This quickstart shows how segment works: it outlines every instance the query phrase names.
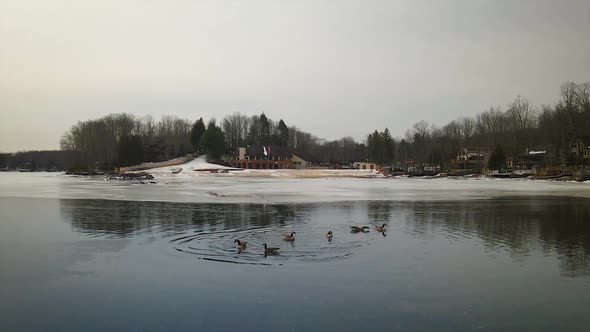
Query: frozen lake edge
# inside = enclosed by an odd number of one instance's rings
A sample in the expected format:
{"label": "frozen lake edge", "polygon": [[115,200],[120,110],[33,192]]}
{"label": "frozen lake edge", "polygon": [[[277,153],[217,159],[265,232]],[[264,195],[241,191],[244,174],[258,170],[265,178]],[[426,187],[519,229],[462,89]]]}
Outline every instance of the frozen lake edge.
{"label": "frozen lake edge", "polygon": [[7,173],[0,173],[0,197],[28,197],[70,199],[103,199],[107,200],[220,203],[255,203],[266,204],[331,202],[348,201],[429,201],[483,199],[512,196],[541,196],[590,198],[590,183],[566,182],[520,179],[471,179],[467,178],[455,179],[448,178],[430,179],[405,178],[401,179],[328,177],[322,178],[239,177],[214,174],[196,177],[156,177],[156,184],[126,181],[109,181],[101,177],[78,177],[52,173]]}

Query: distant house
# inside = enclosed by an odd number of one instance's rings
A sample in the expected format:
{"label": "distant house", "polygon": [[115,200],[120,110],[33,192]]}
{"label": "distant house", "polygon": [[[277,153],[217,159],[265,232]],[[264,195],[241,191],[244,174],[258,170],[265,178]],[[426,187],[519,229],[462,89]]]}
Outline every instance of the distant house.
{"label": "distant house", "polygon": [[237,153],[237,158],[230,161],[230,164],[234,167],[249,169],[285,169],[292,168],[292,155],[289,149],[281,146],[256,144],[246,147],[239,147]]}
{"label": "distant house", "polygon": [[418,167],[418,162],[414,159],[406,159],[405,164],[405,171],[412,172],[413,172],[417,171]]}
{"label": "distant house", "polygon": [[577,158],[581,157],[585,160],[590,160],[590,136],[578,136],[577,138],[570,141],[570,152]]}
{"label": "distant house", "polygon": [[353,164],[354,168],[362,170],[378,170],[380,169],[379,165],[375,163],[365,162],[354,162]]}
{"label": "distant house", "polygon": [[464,169],[482,169],[487,167],[487,164],[491,155],[491,150],[487,147],[462,147],[456,157],[453,164],[454,164],[455,168]]}
{"label": "distant house", "polygon": [[513,168],[514,164],[514,158],[512,157],[507,157],[505,163],[507,168]]}
{"label": "distant house", "polygon": [[523,169],[529,169],[545,167],[547,163],[547,150],[543,147],[538,146],[531,148],[527,148],[524,153],[519,155],[517,158],[517,164],[518,168]]}
{"label": "distant house", "polygon": [[293,167],[297,169],[301,169],[313,166],[315,163],[315,165],[319,164],[319,160],[309,153],[301,151],[297,151],[292,153],[292,161]]}

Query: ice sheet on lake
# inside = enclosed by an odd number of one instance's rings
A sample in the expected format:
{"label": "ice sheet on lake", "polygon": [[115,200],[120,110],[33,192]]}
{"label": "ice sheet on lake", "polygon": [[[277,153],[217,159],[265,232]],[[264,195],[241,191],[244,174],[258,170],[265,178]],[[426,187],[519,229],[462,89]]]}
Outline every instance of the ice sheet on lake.
{"label": "ice sheet on lake", "polygon": [[457,179],[443,178],[439,179],[327,178],[235,177],[221,175],[213,176],[205,176],[158,178],[156,184],[145,184],[117,181],[109,181],[102,178],[75,177],[52,173],[25,173],[3,172],[0,175],[0,196],[61,198],[70,199],[100,199],[150,201],[238,203],[294,203],[366,200],[416,201],[482,199],[503,196],[537,195],[550,196],[590,197],[590,183],[535,181],[524,179]]}

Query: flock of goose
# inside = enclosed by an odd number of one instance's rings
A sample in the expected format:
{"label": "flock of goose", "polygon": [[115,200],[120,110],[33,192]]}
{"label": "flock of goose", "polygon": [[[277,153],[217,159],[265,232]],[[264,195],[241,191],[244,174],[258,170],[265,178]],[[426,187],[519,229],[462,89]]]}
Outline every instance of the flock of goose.
{"label": "flock of goose", "polygon": [[[275,255],[279,254],[279,247],[268,247],[266,243],[263,243],[264,251],[264,255]],[[367,226],[351,226],[351,233],[368,233],[370,228]],[[296,240],[295,239],[296,232],[289,233],[282,234],[284,241],[292,242]],[[235,238],[234,243],[236,243],[239,250],[242,251],[247,248],[247,242]],[[386,230],[386,226],[385,222],[382,226],[376,226],[375,229],[377,231],[384,234]],[[325,236],[330,242],[334,236],[332,231],[328,231]]]}

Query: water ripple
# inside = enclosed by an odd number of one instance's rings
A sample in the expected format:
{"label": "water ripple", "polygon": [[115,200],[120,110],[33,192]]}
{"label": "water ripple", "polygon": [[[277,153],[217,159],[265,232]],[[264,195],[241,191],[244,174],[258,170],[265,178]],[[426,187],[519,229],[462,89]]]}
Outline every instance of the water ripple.
{"label": "water ripple", "polygon": [[[174,238],[169,241],[177,252],[194,255],[197,259],[226,263],[260,265],[282,265],[288,262],[323,262],[346,258],[353,255],[354,250],[370,243],[370,234],[350,235],[345,227],[339,229],[339,239],[330,242],[324,237],[325,232],[317,231],[309,233],[302,229],[293,228],[285,229],[269,226],[237,229],[199,232],[191,234],[187,234]],[[267,243],[269,247],[280,247],[279,255],[265,256],[263,252],[263,243]],[[283,241],[280,235],[291,231],[296,231],[296,240],[292,242]],[[235,238],[248,243],[246,250],[239,250],[234,242]]]}

